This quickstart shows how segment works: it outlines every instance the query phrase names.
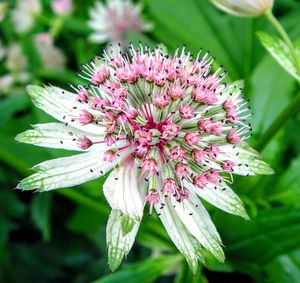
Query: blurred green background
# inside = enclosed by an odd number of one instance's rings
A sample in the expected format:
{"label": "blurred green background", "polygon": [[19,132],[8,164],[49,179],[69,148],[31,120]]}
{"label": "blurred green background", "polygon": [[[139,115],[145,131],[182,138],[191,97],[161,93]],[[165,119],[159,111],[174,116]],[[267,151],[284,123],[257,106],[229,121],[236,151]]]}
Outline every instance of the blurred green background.
{"label": "blurred green background", "polygon": [[[57,16],[51,8],[50,0],[40,0],[42,10],[34,19],[33,26],[28,31],[17,33],[12,18],[16,3],[10,0],[7,12],[0,23],[0,207],[0,282],[39,282],[110,282],[197,282],[263,282],[286,283],[300,282],[300,158],[300,114],[294,115],[262,151],[263,156],[276,172],[274,176],[264,176],[236,178],[235,189],[246,205],[251,220],[247,221],[224,213],[212,207],[208,208],[223,240],[227,260],[222,265],[214,259],[208,257],[207,264],[193,277],[184,260],[176,250],[156,216],[144,217],[135,245],[119,270],[111,275],[107,264],[105,226],[110,209],[103,196],[101,189],[104,179],[93,181],[76,188],[43,193],[25,192],[13,190],[20,180],[31,173],[30,169],[34,164],[55,157],[65,155],[65,151],[40,148],[15,142],[14,137],[32,124],[51,121],[50,117],[33,107],[25,90],[27,84],[52,84],[67,88],[69,83],[76,84],[82,82],[76,75],[81,63],[85,63],[96,55],[100,55],[105,46],[89,42],[88,37],[91,32],[87,24],[89,12],[95,1],[74,0],[72,13],[65,16]],[[170,52],[184,45],[195,54],[201,48],[208,50],[229,73],[229,80],[245,79],[245,96],[250,99],[253,112],[253,138],[249,141],[253,146],[272,122],[297,93],[297,84],[262,48],[255,34],[260,30],[273,32],[272,28],[264,18],[250,19],[234,18],[219,11],[206,0],[139,0],[143,7],[143,17],[153,24],[153,28],[142,35],[127,34],[132,42],[142,41],[154,46],[161,43]],[[275,0],[274,12],[293,40],[300,40],[300,1],[288,0]],[[42,32],[52,32],[53,44],[45,59],[38,48],[36,35]],[[32,1],[21,0],[28,5]]]}

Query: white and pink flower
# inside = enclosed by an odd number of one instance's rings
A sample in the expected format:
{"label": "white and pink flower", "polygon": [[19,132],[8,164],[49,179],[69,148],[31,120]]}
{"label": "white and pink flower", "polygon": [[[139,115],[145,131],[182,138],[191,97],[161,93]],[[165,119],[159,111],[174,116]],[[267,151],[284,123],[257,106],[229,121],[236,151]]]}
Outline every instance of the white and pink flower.
{"label": "white and pink flower", "polygon": [[143,20],[141,14],[141,5],[132,3],[131,0],[107,0],[105,4],[100,2],[96,2],[94,7],[90,11],[90,17],[89,26],[92,28],[93,32],[90,37],[91,41],[100,43],[109,42],[113,44],[121,43],[126,44],[128,40],[128,33],[132,33],[139,34],[150,29],[151,25]]}
{"label": "white and pink flower", "polygon": [[[46,161],[36,166],[37,172],[21,181],[17,188],[24,190],[36,189],[42,191],[74,186],[100,177],[112,170],[104,185],[104,195],[112,208],[107,227],[107,240],[110,266],[113,270],[117,268],[132,246],[142,218],[145,204],[150,203],[150,214],[155,209],[172,240],[185,257],[194,271],[203,256],[200,251],[204,248],[210,252],[220,261],[224,260],[221,239],[209,215],[202,204],[200,198],[227,212],[247,218],[247,214],[242,202],[229,186],[231,174],[249,175],[264,174],[273,174],[272,170],[245,141],[249,137],[251,129],[247,121],[250,115],[246,100],[242,97],[241,82],[226,84],[222,83],[225,74],[219,70],[215,73],[210,72],[213,61],[207,54],[194,61],[189,52],[177,50],[174,56],[170,56],[158,48],[154,50],[144,49],[141,45],[139,49],[131,48],[128,56],[120,56],[121,48],[111,50],[82,68],[80,76],[88,81],[86,86],[73,87],[73,92],[51,86],[47,87],[29,86],[28,91],[35,105],[61,122],[57,123],[40,124],[16,137],[17,141],[48,147],[84,151],[80,154]],[[228,119],[228,110],[240,119]],[[196,97],[199,93],[194,93],[201,89],[201,99]],[[158,99],[158,94],[164,97]]]}

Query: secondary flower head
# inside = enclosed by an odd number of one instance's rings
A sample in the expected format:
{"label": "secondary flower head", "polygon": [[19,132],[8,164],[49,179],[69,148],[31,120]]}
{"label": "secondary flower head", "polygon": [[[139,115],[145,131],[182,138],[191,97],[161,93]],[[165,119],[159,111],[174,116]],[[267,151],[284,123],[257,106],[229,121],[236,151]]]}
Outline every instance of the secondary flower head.
{"label": "secondary flower head", "polygon": [[65,15],[70,14],[73,8],[73,0],[52,0],[51,2],[51,6],[54,12],[58,15]]}
{"label": "secondary flower head", "polygon": [[20,33],[30,30],[34,23],[35,19],[36,16],[40,14],[41,10],[41,5],[39,0],[18,0],[16,8],[12,11],[12,18],[16,31]]}
{"label": "secondary flower head", "polygon": [[105,5],[100,2],[96,2],[94,7],[90,11],[90,17],[89,26],[94,30],[90,37],[90,41],[101,43],[109,41],[113,44],[122,43],[126,43],[128,39],[128,33],[134,33],[138,34],[150,28],[150,24],[145,22],[142,18],[141,13],[141,6],[137,4],[132,3],[131,0],[107,0]]}
{"label": "secondary flower head", "polygon": [[268,11],[271,10],[274,2],[274,0],[211,0],[214,5],[220,9],[225,12],[236,16],[247,17],[256,17],[262,15]]}
{"label": "secondary flower head", "polygon": [[0,4],[0,21],[1,23],[4,19],[8,11],[9,7],[9,3],[7,2],[3,2],[1,3]]}
{"label": "secondary flower head", "polygon": [[45,32],[43,33],[39,33],[34,36],[34,42],[37,50],[40,56],[42,62],[45,67],[49,69],[55,69],[57,70],[64,69],[66,61],[66,59],[63,53],[59,48],[54,45],[53,40],[50,33]]}
{"label": "secondary flower head", "polygon": [[[99,177],[113,169],[104,185],[104,194],[112,209],[107,228],[107,240],[110,266],[113,270],[118,267],[124,255],[128,253],[134,241],[142,217],[145,204],[149,202],[149,212],[156,211],[175,245],[185,255],[190,266],[195,271],[199,260],[203,260],[202,247],[208,250],[220,261],[224,260],[220,237],[199,197],[225,211],[247,218],[243,203],[229,187],[231,173],[243,175],[271,174],[272,170],[260,158],[259,154],[243,141],[250,135],[251,128],[247,121],[250,115],[246,100],[242,96],[241,82],[226,84],[221,82],[226,74],[220,67],[213,73],[212,68],[213,59],[207,54],[194,58],[184,50],[177,50],[173,56],[166,54],[157,47],[154,51],[141,47],[137,49],[130,47],[130,54],[123,54],[120,48],[113,48],[103,55],[81,68],[80,76],[87,80],[87,86],[73,87],[74,93],[55,87],[29,86],[28,91],[36,105],[60,121],[60,123],[40,124],[16,137],[18,141],[49,147],[85,151],[83,154],[46,161],[36,166],[37,173],[21,181],[18,188],[25,190],[32,189],[44,191],[77,185]],[[201,102],[196,98],[193,93],[201,88]],[[227,117],[229,111],[239,118],[234,120]],[[181,94],[174,96],[174,89]],[[163,97],[158,104],[157,97]]]}

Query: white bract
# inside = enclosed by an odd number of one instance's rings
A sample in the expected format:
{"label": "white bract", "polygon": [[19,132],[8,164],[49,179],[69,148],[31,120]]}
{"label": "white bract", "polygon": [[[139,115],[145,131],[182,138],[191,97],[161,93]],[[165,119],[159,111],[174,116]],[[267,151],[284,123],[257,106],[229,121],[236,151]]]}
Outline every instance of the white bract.
{"label": "white bract", "polygon": [[138,49],[130,48],[130,54],[124,54],[121,47],[113,48],[81,69],[80,76],[89,81],[86,86],[73,87],[74,93],[55,87],[30,86],[27,90],[35,105],[57,119],[60,123],[41,124],[15,137],[19,141],[41,146],[82,151],[83,153],[69,157],[60,158],[44,162],[34,167],[37,172],[20,182],[18,189],[45,191],[77,185],[90,180],[95,179],[112,170],[104,185],[104,194],[112,210],[107,227],[107,238],[110,268],[115,270],[129,251],[132,245],[142,218],[145,204],[149,203],[150,216],[155,209],[175,245],[186,258],[191,268],[195,273],[199,261],[204,262],[204,249],[210,252],[220,261],[224,261],[221,239],[209,215],[199,198],[225,211],[248,219],[243,203],[229,186],[232,182],[233,174],[247,175],[272,174],[272,170],[245,141],[250,135],[251,127],[248,121],[251,115],[246,101],[242,96],[241,81],[229,84],[221,83],[226,74],[221,67],[212,73],[213,58],[206,54],[192,59],[191,54],[183,49],[170,56],[157,47],[154,51],[142,47]]}

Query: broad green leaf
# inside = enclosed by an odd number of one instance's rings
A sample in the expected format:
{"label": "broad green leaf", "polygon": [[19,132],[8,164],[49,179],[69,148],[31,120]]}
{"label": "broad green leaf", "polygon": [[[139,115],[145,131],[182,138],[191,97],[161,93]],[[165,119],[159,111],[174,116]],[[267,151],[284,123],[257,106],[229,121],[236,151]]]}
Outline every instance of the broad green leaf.
{"label": "broad green leaf", "polygon": [[279,181],[275,186],[271,192],[268,199],[272,201],[280,202],[289,205],[298,205],[299,203],[300,191],[300,177],[299,173],[300,163],[300,155],[298,158],[294,159],[288,168],[284,171],[282,175],[280,176]]}
{"label": "broad green leaf", "polygon": [[10,217],[17,218],[21,218],[24,214],[26,210],[26,206],[19,198],[17,192],[13,191],[10,189],[1,188],[0,192],[0,196],[1,212],[2,213]]}
{"label": "broad green leaf", "polygon": [[41,231],[43,238],[45,241],[49,241],[51,236],[51,216],[52,196],[54,196],[50,193],[46,194],[36,194],[32,202],[31,209],[31,216],[34,223],[37,228]]}
{"label": "broad green leaf", "polygon": [[[230,22],[228,22],[228,18],[222,17],[214,7],[205,1],[199,1],[189,0],[185,1],[177,0],[144,0],[150,12],[155,28],[153,32],[157,39],[173,49],[183,44],[187,44],[187,48],[196,54],[203,47],[205,51],[209,50],[217,59],[218,63],[223,64],[232,77],[239,78],[237,66],[233,60],[238,57],[242,57],[241,46],[236,42],[243,44],[240,40],[239,34],[235,33]],[[239,23],[238,29],[243,29],[243,24]],[[172,15],[166,17],[172,9]],[[219,31],[222,26],[222,32]]]}
{"label": "broad green leaf", "polygon": [[178,273],[175,279],[174,283],[187,283],[185,282],[194,283],[209,283],[202,271],[203,270],[199,268],[196,274],[193,274],[190,269],[189,266],[185,265],[183,265],[181,269]]}
{"label": "broad green leaf", "polygon": [[183,257],[176,255],[162,255],[155,258],[151,258],[137,263],[132,264],[129,266],[113,274],[104,277],[97,280],[93,281],[93,283],[122,283],[126,282],[135,283],[148,283],[152,282],[163,274],[173,269],[178,267]]}
{"label": "broad green leaf", "polygon": [[265,267],[265,272],[267,273],[269,281],[274,283],[291,282],[298,282],[300,277],[300,251],[299,249],[297,250],[287,254],[282,255],[275,259],[269,264]]}
{"label": "broad green leaf", "polygon": [[263,32],[258,32],[257,34],[262,44],[266,49],[272,56],[289,74],[295,78],[295,79],[300,80],[300,75],[297,70],[295,64],[295,63],[290,50],[286,43],[276,36]]}
{"label": "broad green leaf", "polygon": [[[236,264],[244,263],[255,263],[260,264],[265,263],[273,259],[279,255],[299,247],[300,243],[299,233],[300,233],[300,206],[294,207],[272,208],[258,213],[257,218],[249,221],[242,221],[238,218],[234,218],[229,215],[219,215],[215,220],[216,226],[222,228],[222,239],[225,246],[226,257]],[[226,224],[226,229],[223,228],[225,222]]]}
{"label": "broad green leaf", "polygon": [[73,232],[78,233],[84,234],[88,234],[97,233],[97,232],[102,224],[106,221],[106,215],[104,215],[100,212],[92,208],[84,206],[85,205],[79,205],[69,220],[68,220],[67,224],[67,228]]}
{"label": "broad green leaf", "polygon": [[291,99],[291,96],[294,91],[294,80],[289,75],[285,74],[278,64],[267,55],[260,63],[253,72],[250,84],[250,91],[249,93],[250,103],[253,107],[253,116],[251,117],[254,134],[259,137],[270,125],[281,111],[286,107]]}

